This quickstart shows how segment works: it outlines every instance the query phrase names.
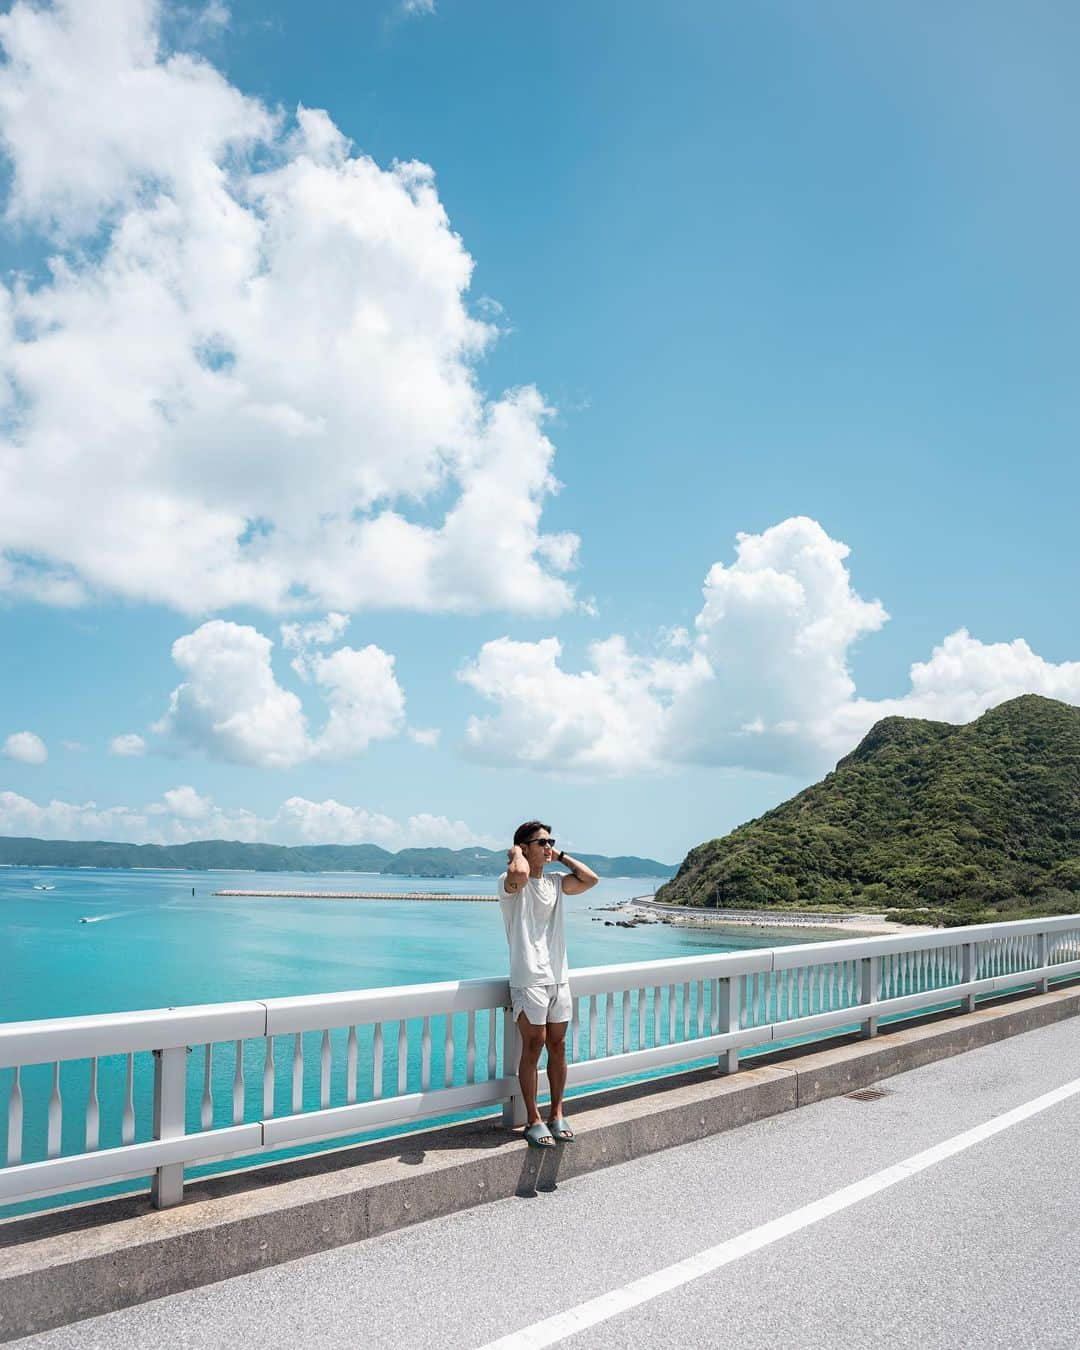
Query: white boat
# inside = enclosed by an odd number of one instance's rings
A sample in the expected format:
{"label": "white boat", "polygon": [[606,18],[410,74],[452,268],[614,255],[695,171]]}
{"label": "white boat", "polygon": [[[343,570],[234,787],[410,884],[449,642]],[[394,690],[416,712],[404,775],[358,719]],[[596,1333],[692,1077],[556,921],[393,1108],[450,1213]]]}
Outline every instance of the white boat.
{"label": "white boat", "polygon": [[55,890],[55,884],[34,884],[33,889],[40,891],[50,891]]}

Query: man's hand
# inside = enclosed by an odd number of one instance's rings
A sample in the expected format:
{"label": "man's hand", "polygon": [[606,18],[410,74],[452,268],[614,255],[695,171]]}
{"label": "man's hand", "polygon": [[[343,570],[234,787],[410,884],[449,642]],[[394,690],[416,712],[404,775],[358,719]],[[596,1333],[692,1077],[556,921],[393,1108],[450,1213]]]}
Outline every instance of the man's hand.
{"label": "man's hand", "polygon": [[529,867],[521,847],[514,844],[508,851],[508,866],[505,885],[507,891],[515,892],[528,882],[529,876]]}

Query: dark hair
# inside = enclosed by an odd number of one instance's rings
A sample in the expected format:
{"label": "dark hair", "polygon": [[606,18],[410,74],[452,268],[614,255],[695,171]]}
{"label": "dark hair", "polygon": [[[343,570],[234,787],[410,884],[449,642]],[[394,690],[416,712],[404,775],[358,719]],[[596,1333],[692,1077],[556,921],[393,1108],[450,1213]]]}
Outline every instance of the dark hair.
{"label": "dark hair", "polygon": [[520,825],[514,833],[513,842],[515,846],[519,846],[527,842],[537,831],[542,830],[547,831],[550,835],[551,826],[538,820],[530,820]]}

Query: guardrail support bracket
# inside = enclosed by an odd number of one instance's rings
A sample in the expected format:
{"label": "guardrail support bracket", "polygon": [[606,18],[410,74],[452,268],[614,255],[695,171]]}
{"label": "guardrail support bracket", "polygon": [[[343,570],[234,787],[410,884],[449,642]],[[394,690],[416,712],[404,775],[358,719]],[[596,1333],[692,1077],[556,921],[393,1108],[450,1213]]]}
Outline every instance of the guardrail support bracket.
{"label": "guardrail support bracket", "polygon": [[[733,978],[723,978],[718,981],[719,1005],[719,1027],[721,1034],[731,1033],[739,1030],[739,1006],[737,977]],[[737,1072],[739,1067],[739,1051],[736,1046],[722,1052],[718,1059],[718,1069],[721,1074],[731,1074]]]}
{"label": "guardrail support bracket", "polygon": [[[153,1138],[164,1139],[185,1135],[185,1126],[187,1046],[168,1048],[154,1053]],[[164,1164],[155,1169],[151,1182],[151,1197],[153,1206],[159,1209],[178,1205],[183,1197],[183,1163]]]}
{"label": "guardrail support bracket", "polygon": [[[872,1004],[878,1002],[880,995],[880,956],[870,956],[861,959],[861,984],[860,1001],[865,1004]],[[878,1017],[873,1016],[863,1019],[861,1025],[861,1035],[865,1038],[871,1038],[877,1035],[878,1027]]]}
{"label": "guardrail support bracket", "polygon": [[[504,1010],[503,1043],[503,1074],[506,1079],[516,1076],[520,1059],[522,1047],[520,1033],[513,1019],[512,1009],[508,1008]],[[504,1128],[513,1129],[523,1126],[526,1122],[526,1115],[524,1103],[519,1091],[503,1103],[502,1122]]]}
{"label": "guardrail support bracket", "polygon": [[[1036,961],[1038,969],[1044,969],[1048,966],[1049,946],[1047,934],[1043,932],[1038,934],[1036,939],[1037,947],[1037,956]],[[1049,991],[1049,980],[1047,976],[1036,981],[1036,993],[1045,994]]]}
{"label": "guardrail support bracket", "polygon": [[[963,943],[961,950],[961,983],[966,984],[975,980],[978,976],[978,944],[974,942]],[[961,998],[961,1007],[964,1012],[970,1013],[976,1011],[976,994],[968,993]]]}

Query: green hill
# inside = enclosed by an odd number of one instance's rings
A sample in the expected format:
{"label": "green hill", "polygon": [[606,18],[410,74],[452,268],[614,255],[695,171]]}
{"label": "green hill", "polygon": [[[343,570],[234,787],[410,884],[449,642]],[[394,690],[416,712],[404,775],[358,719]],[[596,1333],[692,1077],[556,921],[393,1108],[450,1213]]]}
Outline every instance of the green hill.
{"label": "green hill", "polygon": [[[446,877],[478,874],[496,876],[506,867],[506,851],[474,847],[456,850],[439,848],[407,849],[394,853],[375,845],[316,845],[295,847],[217,840],[198,841],[180,845],[141,845],[101,841],[61,841],[22,837],[0,837],[0,865],[134,868],[223,869],[274,872],[364,872],[423,877]],[[649,858],[576,854],[602,877],[665,877],[673,874],[674,867]]]}
{"label": "green hill", "polygon": [[1028,694],[1002,704],[965,726],[896,717],[882,719],[828,777],[770,812],[692,850],[656,898],[697,907],[896,909],[900,918],[948,923],[1080,911],[1080,708]]}

